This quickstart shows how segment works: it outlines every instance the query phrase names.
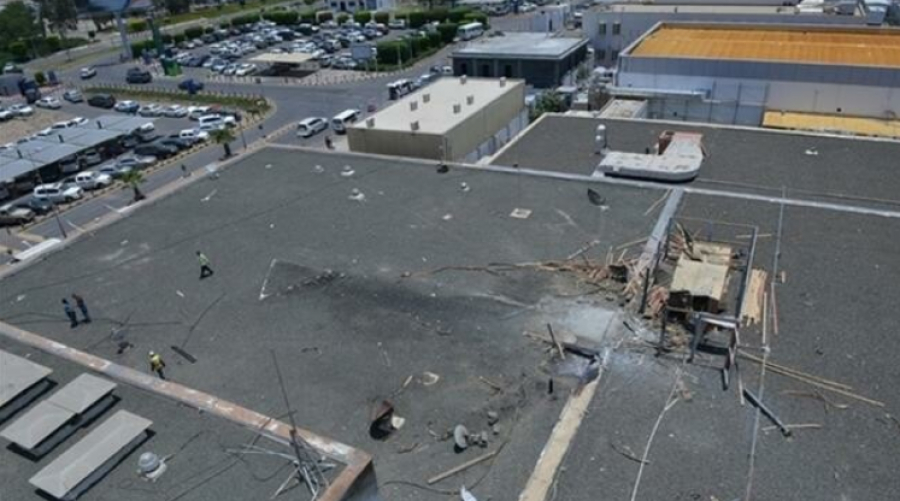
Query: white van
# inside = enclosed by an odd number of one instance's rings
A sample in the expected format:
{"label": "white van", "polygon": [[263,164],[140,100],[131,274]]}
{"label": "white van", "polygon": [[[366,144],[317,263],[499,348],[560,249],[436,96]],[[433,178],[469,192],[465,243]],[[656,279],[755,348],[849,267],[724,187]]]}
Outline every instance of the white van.
{"label": "white van", "polygon": [[75,176],[75,183],[84,190],[93,190],[102,188],[112,184],[112,179],[110,175],[92,171],[84,171]]}
{"label": "white van", "polygon": [[361,113],[359,109],[347,109],[332,118],[331,124],[332,128],[336,133],[341,134],[346,133],[346,127],[351,124],[356,122],[359,118]]}
{"label": "white van", "polygon": [[457,38],[461,41],[467,41],[476,38],[480,36],[484,33],[484,28],[481,22],[473,22],[458,27]]}
{"label": "white van", "polygon": [[35,198],[49,201],[55,203],[68,203],[80,199],[83,194],[83,189],[77,186],[71,186],[67,187],[60,183],[54,183],[52,184],[45,184],[35,187],[33,194]]}

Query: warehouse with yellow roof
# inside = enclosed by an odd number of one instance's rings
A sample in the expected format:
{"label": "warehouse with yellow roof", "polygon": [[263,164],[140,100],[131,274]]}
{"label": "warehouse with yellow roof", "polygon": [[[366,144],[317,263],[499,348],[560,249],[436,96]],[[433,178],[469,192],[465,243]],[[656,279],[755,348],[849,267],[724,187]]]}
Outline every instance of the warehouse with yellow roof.
{"label": "warehouse with yellow roof", "polygon": [[611,92],[615,96],[648,100],[647,117],[654,118],[761,126],[767,113],[798,113],[830,119],[834,117],[857,117],[892,120],[900,113],[900,30],[883,28],[792,25],[659,23],[620,53]]}

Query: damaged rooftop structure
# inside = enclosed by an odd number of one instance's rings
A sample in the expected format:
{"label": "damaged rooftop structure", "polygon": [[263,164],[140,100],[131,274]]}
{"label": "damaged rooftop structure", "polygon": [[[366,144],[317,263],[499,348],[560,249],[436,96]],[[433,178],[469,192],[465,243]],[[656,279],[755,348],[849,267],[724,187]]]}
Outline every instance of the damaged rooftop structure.
{"label": "damaged rooftop structure", "polygon": [[[477,165],[367,154],[330,152],[273,143],[222,164],[215,175],[197,175],[173,192],[91,227],[37,259],[3,268],[0,291],[0,481],[4,495],[19,501],[48,499],[206,501],[210,499],[594,501],[598,498],[641,500],[888,499],[896,498],[900,437],[895,299],[900,293],[900,272],[895,257],[900,225],[894,142],[685,124],[545,114],[495,154]],[[59,302],[75,292],[88,301],[94,321],[70,328]],[[207,255],[215,274],[197,279],[196,251]],[[150,370],[149,352],[165,360],[164,375]]]}

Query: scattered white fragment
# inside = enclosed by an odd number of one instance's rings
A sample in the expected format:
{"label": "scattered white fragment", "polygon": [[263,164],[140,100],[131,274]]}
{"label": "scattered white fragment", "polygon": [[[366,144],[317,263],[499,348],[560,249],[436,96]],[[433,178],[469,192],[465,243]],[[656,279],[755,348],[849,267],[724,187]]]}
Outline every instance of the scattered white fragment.
{"label": "scattered white fragment", "polygon": [[443,220],[448,221],[452,219],[453,218],[452,214],[448,214],[450,213],[446,214],[442,217]]}
{"label": "scattered white fragment", "polygon": [[182,291],[178,290],[176,290],[176,294],[182,298],[186,297],[185,296],[185,295]]}
{"label": "scattered white fragment", "polygon": [[269,163],[265,165],[265,169],[270,169],[272,168],[272,164],[270,163]]}
{"label": "scattered white fragment", "polygon": [[274,229],[275,228],[275,224],[273,223],[269,225],[270,230],[271,229]]}
{"label": "scattered white fragment", "polygon": [[19,302],[20,302],[26,298],[26,296],[25,294],[21,294],[17,296],[16,301]]}
{"label": "scattered white fragment", "polygon": [[805,154],[808,155],[813,156],[817,156],[819,153],[815,147],[805,150]]}
{"label": "scattered white fragment", "polygon": [[320,173],[324,172],[324,168],[322,166],[317,164],[314,168],[314,172],[319,173]]}
{"label": "scattered white fragment", "polygon": [[477,499],[472,495],[470,491],[467,490],[465,486],[462,486],[460,490],[460,497],[462,501],[477,501]]}
{"label": "scattered white fragment", "polygon": [[440,376],[434,373],[426,370],[423,374],[423,386],[431,386],[435,384],[440,380]]}
{"label": "scattered white fragment", "polygon": [[355,172],[349,165],[345,165],[342,170],[341,175],[343,177],[349,177],[354,176]]}
{"label": "scattered white fragment", "polygon": [[348,199],[361,202],[365,200],[365,196],[359,189],[355,188],[351,190],[351,194]]}
{"label": "scattered white fragment", "polygon": [[201,199],[201,202],[207,202],[217,193],[217,189],[213,189],[208,195]]}
{"label": "scattered white fragment", "polygon": [[121,241],[120,244],[121,245],[123,246],[128,244],[129,242],[130,241],[126,239],[126,240]]}
{"label": "scattered white fragment", "polygon": [[466,192],[470,191],[471,188],[470,187],[466,182],[462,182],[461,181],[460,186],[461,191]]}
{"label": "scattered white fragment", "polygon": [[516,208],[511,212],[510,217],[521,219],[525,219],[529,218],[533,210],[520,208]]}

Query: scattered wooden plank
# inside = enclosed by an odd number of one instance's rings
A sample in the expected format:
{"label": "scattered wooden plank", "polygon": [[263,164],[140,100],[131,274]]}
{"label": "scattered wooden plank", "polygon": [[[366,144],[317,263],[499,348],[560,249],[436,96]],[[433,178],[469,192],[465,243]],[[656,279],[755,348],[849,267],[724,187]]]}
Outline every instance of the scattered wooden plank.
{"label": "scattered wooden plank", "polygon": [[495,450],[472,459],[453,468],[430,478],[427,480],[427,484],[431,485],[466,470],[471,467],[481,463],[496,456],[500,449]]}

